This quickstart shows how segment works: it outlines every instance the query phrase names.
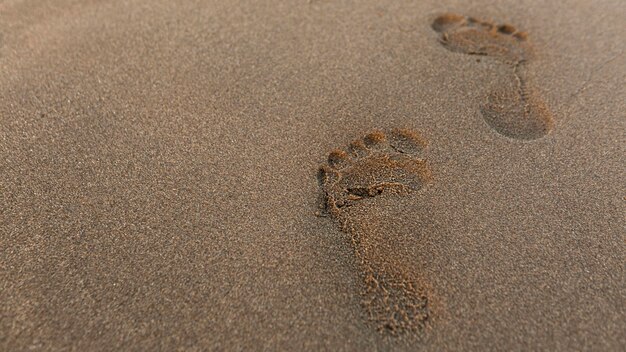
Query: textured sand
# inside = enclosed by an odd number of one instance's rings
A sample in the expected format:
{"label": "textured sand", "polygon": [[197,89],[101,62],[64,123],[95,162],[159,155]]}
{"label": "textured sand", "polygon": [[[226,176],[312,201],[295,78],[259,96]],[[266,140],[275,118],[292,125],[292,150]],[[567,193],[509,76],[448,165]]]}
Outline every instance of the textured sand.
{"label": "textured sand", "polygon": [[[464,1],[191,1],[49,1],[3,0],[0,11],[0,350],[431,350],[622,350],[626,344],[625,226],[626,82],[625,28],[626,4],[622,1],[486,1],[469,5]],[[429,143],[424,155],[432,172],[432,182],[407,196],[376,197],[377,207],[364,209],[357,224],[381,236],[381,248],[427,285],[437,312],[420,333],[394,337],[378,333],[363,310],[358,262],[349,237],[332,218],[316,216],[321,192],[315,175],[329,153],[375,129],[388,130],[395,128],[418,130]],[[527,31],[535,52],[523,73],[554,116],[554,127],[548,135],[529,141],[507,138],[490,127],[480,111],[491,91],[511,80],[511,69],[497,59],[447,50],[430,24],[445,11],[512,25]]]}

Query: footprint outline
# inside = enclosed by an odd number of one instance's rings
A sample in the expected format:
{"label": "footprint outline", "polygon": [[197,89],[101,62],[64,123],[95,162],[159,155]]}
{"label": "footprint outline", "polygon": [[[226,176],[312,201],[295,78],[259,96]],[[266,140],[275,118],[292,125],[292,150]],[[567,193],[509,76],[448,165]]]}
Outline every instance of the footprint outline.
{"label": "footprint outline", "polygon": [[394,260],[383,258],[377,248],[382,237],[367,230],[352,210],[378,207],[376,197],[402,197],[421,191],[432,182],[432,174],[427,161],[423,156],[428,143],[418,132],[408,129],[393,129],[386,132],[375,130],[352,142],[345,149],[336,149],[330,152],[326,162],[319,167],[318,176],[322,197],[320,207],[320,215],[331,217],[339,226],[340,230],[348,235],[358,264],[363,287],[361,304],[367,313],[369,320],[375,324],[377,329],[386,335],[395,336],[411,333],[418,334],[432,318],[430,300],[431,295],[427,284],[408,269]]}
{"label": "footprint outline", "polygon": [[480,111],[486,123],[494,130],[504,136],[519,140],[532,140],[541,138],[551,133],[555,125],[552,113],[535,89],[530,86],[521,70],[534,55],[534,51],[528,40],[528,33],[520,30],[509,24],[498,24],[454,13],[446,13],[436,17],[431,24],[431,28],[440,35],[439,43],[448,50],[469,55],[479,55],[493,58],[511,67],[512,87],[496,87],[488,94],[486,103],[481,104]]}

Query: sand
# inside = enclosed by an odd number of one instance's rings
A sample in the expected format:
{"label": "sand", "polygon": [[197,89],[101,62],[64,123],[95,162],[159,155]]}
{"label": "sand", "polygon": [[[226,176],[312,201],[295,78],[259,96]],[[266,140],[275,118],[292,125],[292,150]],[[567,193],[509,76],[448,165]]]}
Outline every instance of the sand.
{"label": "sand", "polygon": [[[622,350],[626,344],[626,299],[624,238],[626,127],[625,3],[621,1],[475,1],[305,1],[49,1],[4,0],[0,8],[0,350],[82,351],[151,350],[427,350]],[[382,149],[342,171],[353,189],[347,210],[336,216],[324,211],[323,200],[331,188],[318,182],[318,171],[333,151],[378,130],[389,139],[395,129],[413,130],[429,144],[415,156],[402,154],[402,148]],[[419,302],[419,310],[391,332],[366,310],[366,268],[374,267],[392,282],[413,282],[409,293],[373,294],[377,313],[399,302]],[[435,21],[443,14],[455,14],[442,23]]]}

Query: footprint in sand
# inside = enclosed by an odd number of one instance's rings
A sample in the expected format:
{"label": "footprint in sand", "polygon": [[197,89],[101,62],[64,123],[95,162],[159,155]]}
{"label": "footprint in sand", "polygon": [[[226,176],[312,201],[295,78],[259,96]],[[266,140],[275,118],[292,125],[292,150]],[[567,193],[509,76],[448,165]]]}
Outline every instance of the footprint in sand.
{"label": "footprint in sand", "polygon": [[426,287],[397,255],[393,233],[385,233],[377,219],[393,215],[389,206],[398,197],[407,196],[419,190],[432,179],[430,170],[425,160],[419,157],[427,143],[417,132],[406,129],[395,129],[386,134],[380,131],[371,132],[361,139],[354,141],[344,150],[336,149],[329,154],[327,163],[320,167],[318,177],[323,198],[321,206],[326,214],[333,218],[344,232],[349,235],[359,264],[364,284],[363,305],[371,319],[382,333],[394,335],[410,332],[419,332],[430,317],[429,296]]}
{"label": "footprint in sand", "polygon": [[497,59],[511,67],[511,76],[508,82],[497,88],[488,96],[487,101],[481,108],[482,115],[489,126],[501,134],[513,138],[527,140],[537,139],[546,135],[553,129],[554,125],[552,114],[538,94],[528,86],[526,79],[520,71],[528,60],[532,58],[532,49],[529,43],[527,34],[508,24],[495,24],[456,14],[445,14],[436,18],[432,24],[432,28],[440,34],[440,43],[450,51],[491,57]]}

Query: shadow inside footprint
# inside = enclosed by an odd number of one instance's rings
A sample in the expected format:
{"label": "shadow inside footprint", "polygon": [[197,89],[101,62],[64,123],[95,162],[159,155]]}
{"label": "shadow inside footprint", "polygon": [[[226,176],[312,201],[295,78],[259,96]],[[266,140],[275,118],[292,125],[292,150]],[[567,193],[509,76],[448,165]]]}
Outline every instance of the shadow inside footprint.
{"label": "shadow inside footprint", "polygon": [[382,233],[376,218],[392,215],[387,207],[393,197],[406,196],[419,190],[432,179],[426,160],[419,157],[427,143],[417,132],[405,129],[397,129],[386,133],[375,131],[351,143],[346,150],[334,150],[329,154],[328,162],[320,167],[318,176],[323,199],[321,206],[338,224],[343,232],[349,234],[354,252],[360,265],[360,273],[364,283],[363,304],[370,318],[381,332],[393,335],[409,332],[418,332],[430,317],[428,297],[425,287],[404,261],[395,257],[393,233]]}
{"label": "shadow inside footprint", "polygon": [[529,140],[540,138],[548,134],[555,125],[550,111],[536,92],[528,88],[526,78],[520,75],[520,67],[532,58],[532,48],[527,41],[528,37],[526,32],[520,31],[510,24],[496,24],[457,14],[448,13],[438,16],[431,24],[432,29],[440,34],[440,43],[450,51],[473,55],[480,55],[494,58],[509,65],[512,73],[510,81],[514,84],[495,88],[489,96],[486,103],[480,108],[483,116],[489,126],[499,133],[511,138]]}

